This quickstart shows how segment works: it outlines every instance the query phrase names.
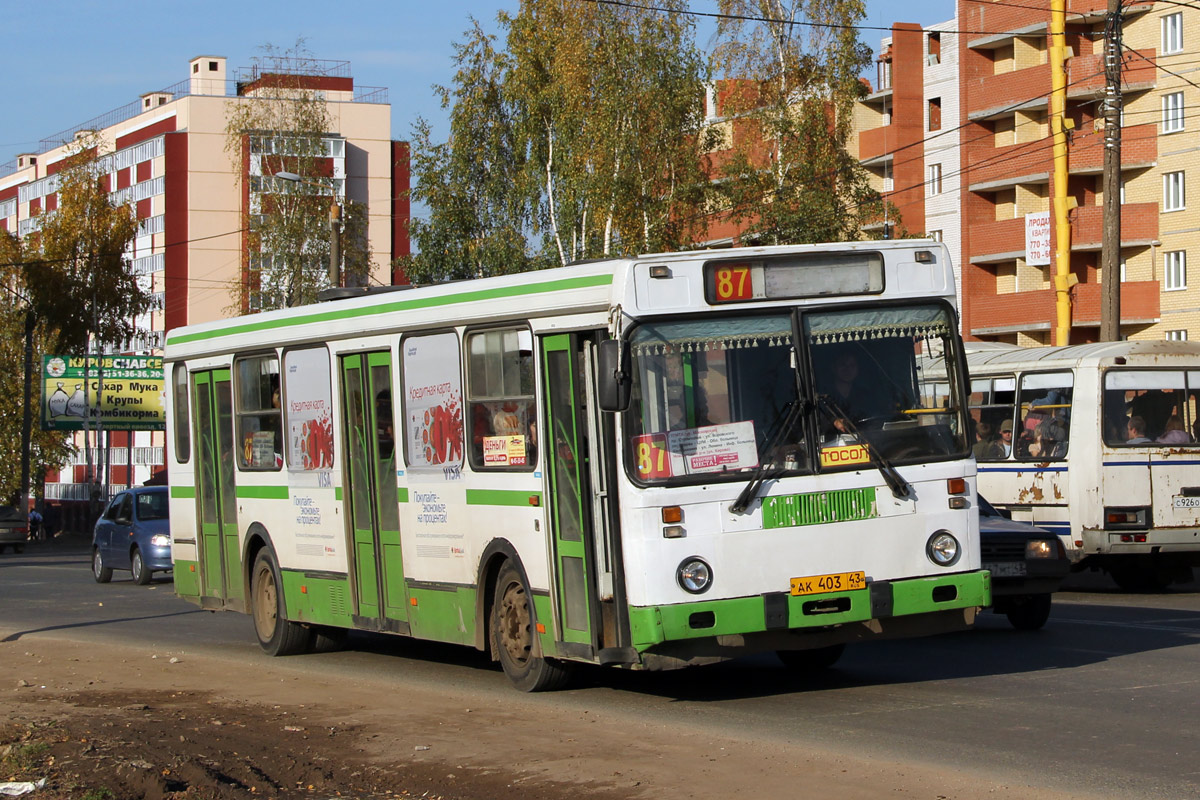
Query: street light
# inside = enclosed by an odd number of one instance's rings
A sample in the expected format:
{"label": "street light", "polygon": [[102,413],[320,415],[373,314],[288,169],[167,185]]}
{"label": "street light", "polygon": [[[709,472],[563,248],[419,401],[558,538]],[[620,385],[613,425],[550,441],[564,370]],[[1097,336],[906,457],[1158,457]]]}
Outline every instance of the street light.
{"label": "street light", "polygon": [[[335,193],[331,196],[329,236],[330,240],[330,255],[328,273],[330,284],[334,287],[340,286],[340,263],[341,259],[340,242],[341,205]],[[296,173],[284,171],[274,173],[274,177],[285,181],[311,185],[322,189],[333,188],[321,183],[307,179]]]}

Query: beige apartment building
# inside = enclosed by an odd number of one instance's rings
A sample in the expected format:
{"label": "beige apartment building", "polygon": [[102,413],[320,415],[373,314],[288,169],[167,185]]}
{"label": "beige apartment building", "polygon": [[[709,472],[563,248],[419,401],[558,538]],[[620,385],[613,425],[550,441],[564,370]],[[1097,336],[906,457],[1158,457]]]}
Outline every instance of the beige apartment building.
{"label": "beige apartment building", "polygon": [[[160,351],[166,331],[182,325],[208,321],[240,312],[234,305],[236,283],[253,283],[254,254],[248,253],[243,228],[258,204],[265,163],[278,163],[280,140],[268,132],[246,138],[239,164],[226,149],[226,124],[232,104],[262,102],[278,96],[281,82],[323,97],[333,126],[325,138],[324,174],[330,176],[339,200],[353,200],[368,207],[368,237],[372,254],[371,283],[389,285],[404,279],[391,271],[393,259],[408,254],[409,168],[407,143],[391,139],[391,111],[386,88],[356,86],[347,61],[276,61],[229,76],[224,56],[198,56],[188,61],[185,80],[41,140],[40,147],[0,166],[0,228],[27,236],[57,207],[57,170],[82,136],[99,138],[100,169],[115,200],[133,202],[140,225],[129,256],[136,272],[155,296],[154,310],[138,323],[143,333],[121,351],[148,355]],[[162,433],[112,434],[116,460],[109,477],[110,484],[140,483],[162,468]],[[82,452],[77,463],[47,483],[47,499],[85,496]]]}

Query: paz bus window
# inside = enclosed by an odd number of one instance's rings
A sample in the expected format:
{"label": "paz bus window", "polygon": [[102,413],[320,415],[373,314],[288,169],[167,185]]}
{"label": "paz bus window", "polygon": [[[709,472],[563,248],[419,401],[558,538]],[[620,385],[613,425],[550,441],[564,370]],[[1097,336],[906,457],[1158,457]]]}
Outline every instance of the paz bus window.
{"label": "paz bus window", "polygon": [[532,334],[526,329],[505,329],[479,332],[467,336],[468,384],[468,415],[472,432],[471,466],[477,469],[532,469],[536,463],[536,410],[534,394],[534,359]]}
{"label": "paz bus window", "polygon": [[1200,387],[1200,373],[1177,370],[1109,370],[1104,377],[1104,442],[1111,446],[1186,446],[1196,443],[1196,394]]}
{"label": "paz bus window", "polygon": [[280,382],[278,360],[274,355],[239,359],[236,363],[236,424],[238,439],[238,466],[244,470],[279,470],[282,466],[282,443]]}
{"label": "paz bus window", "polygon": [[1020,418],[1014,436],[1013,448],[1017,458],[1044,461],[1061,459],[1067,454],[1069,439],[1073,385],[1073,374],[1069,372],[1025,374],[1021,377],[1018,414]]}
{"label": "paz bus window", "polygon": [[977,461],[993,461],[1006,459],[1011,455],[1014,435],[1015,376],[971,379],[969,402],[971,418],[970,423],[974,426],[972,451]]}

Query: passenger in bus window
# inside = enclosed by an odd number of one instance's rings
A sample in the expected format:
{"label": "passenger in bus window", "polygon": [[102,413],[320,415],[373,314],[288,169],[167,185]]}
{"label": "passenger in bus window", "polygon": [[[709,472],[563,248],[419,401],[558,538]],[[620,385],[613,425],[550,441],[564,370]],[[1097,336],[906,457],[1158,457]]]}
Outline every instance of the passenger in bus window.
{"label": "passenger in bus window", "polygon": [[997,460],[1004,457],[1005,453],[1000,441],[996,436],[993,425],[986,421],[981,420],[976,425],[977,441],[972,449],[977,461],[984,461]]}
{"label": "passenger in bus window", "polygon": [[1135,415],[1129,418],[1127,426],[1127,430],[1128,436],[1125,443],[1126,445],[1150,443],[1151,440],[1146,436],[1146,423],[1143,417]]}
{"label": "passenger in bus window", "polygon": [[1000,430],[1000,440],[999,444],[1003,454],[1002,458],[1007,458],[1012,455],[1013,443],[1013,423],[1012,419],[1006,419],[1001,423]]}
{"label": "passenger in bus window", "polygon": [[1045,459],[1060,458],[1065,455],[1067,443],[1067,432],[1065,426],[1054,418],[1043,421],[1035,430],[1033,440],[1029,447],[1028,453],[1030,458]]}
{"label": "passenger in bus window", "polygon": [[1172,414],[1167,420],[1164,433],[1156,439],[1156,443],[1169,444],[1182,444],[1191,442],[1191,437],[1186,433],[1183,421],[1178,414]]}

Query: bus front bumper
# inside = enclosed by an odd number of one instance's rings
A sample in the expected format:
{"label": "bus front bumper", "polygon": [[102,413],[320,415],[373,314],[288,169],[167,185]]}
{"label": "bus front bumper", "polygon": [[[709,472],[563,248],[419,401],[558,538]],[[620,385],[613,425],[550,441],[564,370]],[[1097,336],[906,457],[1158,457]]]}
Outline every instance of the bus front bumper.
{"label": "bus front bumper", "polygon": [[641,654],[642,668],[665,669],[720,661],[762,651],[806,649],[867,640],[923,636],[966,629],[972,625],[979,608],[991,605],[990,575],[983,571],[891,581],[873,581],[861,590],[795,597],[785,592],[674,605],[630,608],[633,647]]}

